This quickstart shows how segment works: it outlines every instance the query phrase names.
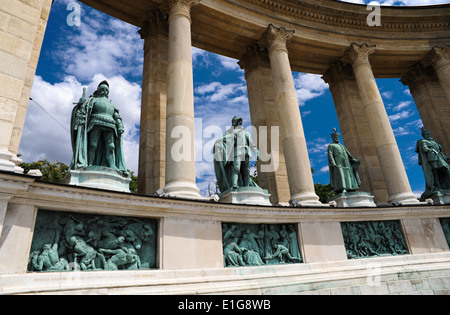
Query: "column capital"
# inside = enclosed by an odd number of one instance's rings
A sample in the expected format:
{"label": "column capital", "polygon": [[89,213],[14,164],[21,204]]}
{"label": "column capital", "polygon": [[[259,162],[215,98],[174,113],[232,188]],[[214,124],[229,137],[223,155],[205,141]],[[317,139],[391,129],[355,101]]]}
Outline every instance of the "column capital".
{"label": "column capital", "polygon": [[179,15],[183,16],[187,18],[191,21],[191,8],[196,5],[197,5],[202,1],[200,0],[168,0],[160,6],[160,10],[164,13],[168,14],[168,20],[170,23],[170,20]]}
{"label": "column capital", "polygon": [[346,64],[350,63],[354,67],[356,67],[363,64],[369,64],[370,66],[369,58],[375,51],[375,46],[376,45],[370,46],[366,44],[359,45],[355,43],[352,43],[349,48],[341,59],[342,62]]}
{"label": "column capital", "polygon": [[241,59],[238,63],[241,69],[245,71],[246,78],[250,72],[256,68],[261,67],[270,68],[270,60],[266,49],[261,47],[257,43],[247,48],[246,52],[241,58]]}
{"label": "column capital", "polygon": [[161,35],[167,37],[168,35],[168,16],[164,14],[158,9],[154,12],[149,12],[148,17],[142,24],[142,28],[137,32],[140,34],[141,38],[145,40],[149,37],[155,37]]}
{"label": "column capital", "polygon": [[274,52],[279,50],[284,51],[288,54],[287,46],[287,42],[293,39],[295,31],[293,30],[287,30],[283,27],[278,28],[271,24],[269,24],[267,31],[263,34],[261,39],[259,43],[262,47],[266,47],[269,51],[269,56]]}
{"label": "column capital", "polygon": [[425,57],[422,61],[422,63],[425,67],[432,66],[434,67],[437,72],[441,67],[445,66],[450,65],[450,46],[448,46],[448,45],[443,48],[434,47],[431,50]]}
{"label": "column capital", "polygon": [[340,61],[331,64],[322,77],[322,78],[325,82],[331,86],[344,80],[355,80],[354,74],[350,65],[348,64],[344,64]]}
{"label": "column capital", "polygon": [[403,85],[408,86],[411,92],[415,91],[417,88],[419,86],[425,82],[438,80],[434,71],[433,68],[425,68],[422,63],[418,63],[408,68],[408,71],[402,75],[400,81]]}

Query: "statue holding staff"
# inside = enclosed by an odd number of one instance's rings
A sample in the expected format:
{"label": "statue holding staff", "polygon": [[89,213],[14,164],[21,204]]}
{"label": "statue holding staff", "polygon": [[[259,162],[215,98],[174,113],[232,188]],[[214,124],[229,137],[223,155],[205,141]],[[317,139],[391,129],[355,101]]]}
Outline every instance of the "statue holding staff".
{"label": "statue holding staff", "polygon": [[97,89],[92,96],[86,99],[86,89],[83,90],[83,95],[72,111],[71,124],[71,133],[72,147],[74,155],[69,169],[75,169],[90,166],[102,166],[121,171],[125,174],[128,174],[124,159],[123,146],[123,140],[124,126],[117,107],[109,98],[109,84],[106,80],[99,84]]}

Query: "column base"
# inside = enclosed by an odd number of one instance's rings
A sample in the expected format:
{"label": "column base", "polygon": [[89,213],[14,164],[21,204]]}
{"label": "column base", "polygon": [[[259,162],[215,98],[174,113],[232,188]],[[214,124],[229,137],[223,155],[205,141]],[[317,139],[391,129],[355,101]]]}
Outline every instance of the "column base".
{"label": "column base", "polygon": [[165,192],[165,197],[172,197],[190,199],[206,199],[202,197],[201,197],[199,193],[200,191],[196,185],[194,183],[186,181],[176,181],[168,184],[163,188],[164,194]]}
{"label": "column base", "polygon": [[342,193],[330,199],[330,203],[332,201],[336,202],[336,206],[339,207],[376,207],[376,205],[373,201],[375,197],[366,192],[345,192],[347,193]]}
{"label": "column base", "polygon": [[324,204],[319,201],[319,197],[314,193],[308,193],[300,194],[301,193],[291,196],[289,203],[293,206],[296,207],[328,207],[331,205],[327,204]]}
{"label": "column base", "polygon": [[24,173],[24,169],[19,166],[22,162],[22,158],[21,160],[17,155],[13,155],[13,157],[9,160],[15,164],[15,168],[14,172],[19,174],[23,174]]}
{"label": "column base", "polygon": [[13,156],[15,155],[6,150],[0,150],[0,170],[2,171],[15,172],[15,167],[16,167],[15,163],[11,161],[11,158],[15,157]]}
{"label": "column base", "polygon": [[62,182],[64,184],[93,188],[100,189],[130,193],[129,185],[131,181],[131,177],[116,169],[112,169],[107,167],[95,166],[89,166],[87,167],[82,167],[75,170],[70,170],[66,177]]}
{"label": "column base", "polygon": [[450,204],[450,190],[443,190],[439,191],[434,191],[436,192],[427,191],[423,193],[420,199],[422,201],[427,201],[427,199],[429,199],[433,200],[433,204],[436,205],[441,205]]}
{"label": "column base", "polygon": [[390,204],[409,205],[416,205],[420,203],[420,202],[416,196],[414,194],[410,193],[398,193],[400,194],[396,194],[389,197],[388,203]]}

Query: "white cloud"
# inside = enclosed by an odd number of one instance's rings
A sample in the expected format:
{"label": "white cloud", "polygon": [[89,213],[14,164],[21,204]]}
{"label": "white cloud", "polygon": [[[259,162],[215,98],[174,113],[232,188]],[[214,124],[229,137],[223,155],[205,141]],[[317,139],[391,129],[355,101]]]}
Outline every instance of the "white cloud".
{"label": "white cloud", "polygon": [[410,131],[406,129],[408,128],[403,127],[399,127],[394,129],[393,130],[395,136],[400,136],[409,135],[410,133]]}
{"label": "white cloud", "polygon": [[403,101],[398,104],[398,105],[393,108],[394,111],[399,111],[407,107],[409,107],[409,105],[413,102],[409,101]]}
{"label": "white cloud", "polygon": [[217,57],[220,63],[224,68],[228,70],[239,71],[241,70],[240,67],[237,62],[238,62],[237,60],[227,57],[221,55],[217,55]]}
{"label": "white cloud", "polygon": [[320,96],[324,94],[325,91],[329,88],[328,84],[324,82],[320,75],[299,73],[294,76],[294,82],[297,94],[298,100],[300,106],[304,106],[307,101]]}
{"label": "white cloud", "polygon": [[382,95],[383,97],[387,99],[391,99],[392,98],[394,93],[391,91],[385,91],[387,92],[383,92]]}
{"label": "white cloud", "polygon": [[391,115],[390,114],[389,119],[391,122],[395,122],[399,120],[405,119],[413,115],[414,114],[410,111],[403,111],[396,114]]}
{"label": "white cloud", "polygon": [[87,81],[91,80],[92,76],[98,73],[102,73],[108,76],[120,75],[136,77],[142,75],[143,53],[143,42],[137,32],[138,28],[136,27],[103,14],[85,5],[82,6],[81,26],[77,27],[70,27],[69,30],[63,29],[59,43],[54,52],[55,60],[60,63],[65,74],[73,75],[82,81]]}
{"label": "white cloud", "polygon": [[235,83],[223,84],[220,82],[212,82],[198,87],[194,90],[198,95],[206,101],[213,102],[227,102],[241,103],[247,101],[248,104],[248,98],[241,97],[248,91],[245,85],[240,83]]}
{"label": "white cloud", "polygon": [[302,117],[305,117],[312,113],[312,111],[310,110],[306,110],[308,111],[302,111],[301,114]]}

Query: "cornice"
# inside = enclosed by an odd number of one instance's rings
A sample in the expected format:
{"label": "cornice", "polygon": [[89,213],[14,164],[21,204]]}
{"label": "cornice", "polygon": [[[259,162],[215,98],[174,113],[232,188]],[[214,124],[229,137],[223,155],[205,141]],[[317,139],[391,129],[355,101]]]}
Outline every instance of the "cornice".
{"label": "cornice", "polygon": [[[382,11],[381,22],[381,26],[369,26],[367,22],[367,17],[371,11],[367,10],[365,6],[355,6],[349,3],[335,2],[336,8],[323,5],[321,1],[319,4],[313,4],[306,1],[284,0],[245,0],[243,1],[261,8],[280,14],[304,21],[327,25],[327,27],[335,27],[360,30],[364,31],[383,32],[431,32],[450,31],[450,14],[442,15],[441,20],[436,20],[437,16],[417,16],[401,15],[402,9],[406,14],[410,8],[402,7],[381,7]],[[427,9],[428,7],[421,7],[418,11]],[[232,3],[237,0],[225,0]],[[450,8],[450,6],[443,6],[443,8]],[[398,21],[404,19],[403,23]],[[384,12],[389,11],[387,15]],[[341,10],[345,7],[345,11]]]}
{"label": "cornice", "polygon": [[159,218],[175,217],[198,220],[215,220],[223,222],[260,223],[291,223],[312,221],[338,221],[338,222],[409,218],[434,217],[450,217],[450,206],[412,206],[365,208],[296,207],[270,206],[260,206],[218,203],[210,201],[198,201],[138,195],[57,184],[34,181],[30,181],[22,176],[12,176],[6,178],[0,174],[0,180],[7,180],[2,186],[14,186],[16,182],[26,182],[26,186],[19,190],[11,191],[10,202],[35,206],[39,209],[86,213],[94,213],[100,215],[125,215],[138,217]]}

